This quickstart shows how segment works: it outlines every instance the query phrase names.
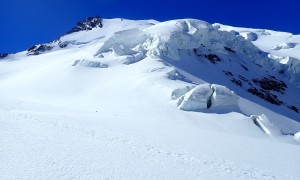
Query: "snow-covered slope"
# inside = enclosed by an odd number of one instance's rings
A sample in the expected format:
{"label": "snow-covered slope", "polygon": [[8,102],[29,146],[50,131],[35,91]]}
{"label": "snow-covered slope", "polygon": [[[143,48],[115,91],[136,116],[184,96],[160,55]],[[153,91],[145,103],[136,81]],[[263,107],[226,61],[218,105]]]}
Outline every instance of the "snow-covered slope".
{"label": "snow-covered slope", "polygon": [[241,28],[224,25],[217,23],[213,25],[220,28],[220,30],[229,31],[235,31],[239,33],[239,34],[247,39],[251,40],[253,43],[255,45],[264,51],[275,55],[282,56],[288,56],[300,59],[300,52],[299,54],[300,46],[300,35],[294,35],[291,33],[284,32],[280,32],[269,30],[261,29]]}
{"label": "snow-covered slope", "polygon": [[296,84],[299,88],[299,77],[300,65],[299,61],[300,57],[300,35],[294,35],[290,33],[284,32],[278,32],[270,30],[259,29],[241,28],[234,27],[220,24],[216,23],[218,24],[214,24],[214,27],[218,28],[223,31],[232,31],[242,36],[246,39],[250,40],[256,46],[263,51],[268,53],[269,58],[273,59],[281,65],[279,72]]}
{"label": "snow-covered slope", "polygon": [[[237,28],[190,19],[174,20],[161,23],[153,20],[103,19],[97,17],[86,19],[65,35],[52,42],[34,46],[25,51],[14,54],[0,54],[0,172],[2,179],[200,179],[300,179],[299,167],[300,157],[299,153],[300,109],[299,77],[297,53],[299,38],[294,36],[287,41],[287,34],[264,30],[271,39],[264,39],[259,30]],[[278,60],[279,56],[290,56],[285,63]]]}

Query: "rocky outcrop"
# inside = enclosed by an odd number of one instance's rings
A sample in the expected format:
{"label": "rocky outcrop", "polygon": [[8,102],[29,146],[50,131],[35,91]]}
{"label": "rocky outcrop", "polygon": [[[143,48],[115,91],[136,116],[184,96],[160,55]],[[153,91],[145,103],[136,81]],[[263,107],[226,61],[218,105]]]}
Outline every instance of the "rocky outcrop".
{"label": "rocky outcrop", "polygon": [[10,54],[6,53],[0,53],[0,59],[3,59],[5,58]]}
{"label": "rocky outcrop", "polygon": [[54,47],[46,44],[38,44],[40,45],[35,45],[31,47],[27,50],[27,55],[37,55],[42,54],[46,52],[51,50],[51,49]]}
{"label": "rocky outcrop", "polygon": [[280,100],[279,100],[277,95],[272,94],[268,91],[260,89],[258,89],[254,87],[250,88],[247,91],[252,94],[271,103],[276,105],[280,105],[284,103]]}
{"label": "rocky outcrop", "polygon": [[59,41],[58,44],[60,48],[64,48],[68,46],[68,42],[63,42]]}
{"label": "rocky outcrop", "polygon": [[278,80],[274,77],[272,76],[268,76],[270,77],[264,77],[260,79],[259,78],[251,80],[254,82],[254,83],[264,90],[271,91],[275,91],[280,93],[283,94],[285,93],[285,89],[287,88],[286,82],[285,84],[283,81]]}
{"label": "rocky outcrop", "polygon": [[103,27],[102,18],[101,18],[98,16],[94,17],[89,17],[86,19],[77,23],[77,26],[73,28],[68,32],[65,34],[70,34],[75,32],[84,31],[92,30],[93,28],[97,28],[97,27],[101,28]]}

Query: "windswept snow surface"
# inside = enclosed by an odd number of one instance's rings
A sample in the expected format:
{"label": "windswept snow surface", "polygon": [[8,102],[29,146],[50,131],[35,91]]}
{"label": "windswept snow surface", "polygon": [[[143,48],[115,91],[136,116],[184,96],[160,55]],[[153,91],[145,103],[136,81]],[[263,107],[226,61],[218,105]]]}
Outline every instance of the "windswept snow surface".
{"label": "windswept snow surface", "polygon": [[[97,27],[89,31],[77,32],[63,36],[48,45],[55,47],[38,55],[27,55],[26,51],[10,55],[0,61],[0,179],[300,179],[299,163],[300,157],[299,130],[300,132],[299,114],[286,106],[291,105],[299,106],[299,90],[295,83],[272,68],[272,59],[265,55],[259,55],[260,50],[249,41],[232,32],[221,31],[214,26],[202,21],[190,19],[176,20],[160,23],[154,20],[144,21],[135,21],[123,19],[104,19],[102,28]],[[252,83],[252,88],[266,88],[262,93],[270,92],[286,104],[278,105],[273,104],[248,92],[246,79],[269,77],[269,82],[277,84],[277,89],[271,88],[260,79]],[[182,111],[178,106],[178,99],[182,98],[190,104],[189,98],[201,105],[201,110]],[[241,87],[236,78],[245,77]],[[207,106],[207,100],[211,100],[211,106]],[[253,35],[248,35],[251,40],[255,39]],[[252,62],[255,57],[258,65]],[[281,80],[285,82],[287,87],[283,86]],[[278,44],[285,43],[278,40]]]}

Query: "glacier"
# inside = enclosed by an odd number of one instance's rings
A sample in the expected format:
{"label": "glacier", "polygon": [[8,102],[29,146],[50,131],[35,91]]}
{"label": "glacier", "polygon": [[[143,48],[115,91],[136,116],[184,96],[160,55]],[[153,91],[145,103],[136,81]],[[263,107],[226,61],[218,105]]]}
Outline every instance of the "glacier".
{"label": "glacier", "polygon": [[289,33],[268,30],[234,27],[217,23],[213,24],[195,19],[181,19],[162,22],[151,20],[103,19],[99,17],[90,17],[80,22],[68,32],[51,42],[32,46],[26,50],[12,54],[0,53],[0,153],[1,158],[0,167],[1,179],[300,179],[299,165],[300,97],[299,58],[300,36]]}

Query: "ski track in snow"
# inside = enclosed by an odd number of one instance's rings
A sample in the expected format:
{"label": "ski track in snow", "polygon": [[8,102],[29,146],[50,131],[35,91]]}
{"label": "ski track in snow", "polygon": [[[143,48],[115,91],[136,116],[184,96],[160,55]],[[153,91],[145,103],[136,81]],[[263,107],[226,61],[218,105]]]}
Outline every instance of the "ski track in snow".
{"label": "ski track in snow", "polygon": [[[137,143],[129,139],[122,138],[122,135],[114,135],[115,132],[105,129],[90,129],[83,127],[78,127],[74,126],[67,120],[67,116],[57,114],[50,118],[40,115],[20,110],[17,106],[13,106],[0,114],[7,114],[7,118],[0,118],[0,136],[8,141],[7,143],[8,147],[0,147],[0,154],[7,154],[10,150],[11,146],[17,145],[20,152],[25,158],[26,164],[17,163],[19,155],[15,157],[7,158],[1,163],[0,170],[0,174],[8,175],[0,179],[96,179],[100,178],[111,179],[165,179],[171,178],[169,174],[174,174],[173,178],[181,179],[194,178],[208,178],[225,179],[233,177],[237,179],[299,179],[288,175],[275,176],[273,172],[263,170],[252,167],[241,167],[227,160],[218,159],[201,155],[192,155],[187,152],[180,152],[172,150],[166,150],[144,143]],[[60,146],[70,146],[66,148],[56,149],[56,147],[51,147],[60,151],[67,151],[68,157],[65,153],[61,157],[57,157],[49,151],[45,150],[47,143]],[[98,153],[104,153],[100,156],[108,161],[101,161],[100,157],[91,158],[96,154],[90,154],[87,151],[79,152],[79,157],[75,157],[77,146],[87,146],[83,149],[92,149]],[[144,163],[148,167],[153,167],[153,169],[143,169],[143,166],[138,166],[142,170],[134,169],[130,170],[135,162],[140,165]],[[79,160],[86,157],[92,160],[90,165]],[[51,139],[51,134],[55,134],[62,139]],[[26,159],[32,157],[35,153],[40,160],[32,159]],[[38,168],[38,171],[28,171],[32,168]],[[9,142],[10,139],[16,140],[17,142]],[[112,157],[119,154],[123,156]],[[108,167],[116,167],[114,170]],[[22,173],[22,177],[17,175]],[[138,159],[130,159],[133,157]]]}

